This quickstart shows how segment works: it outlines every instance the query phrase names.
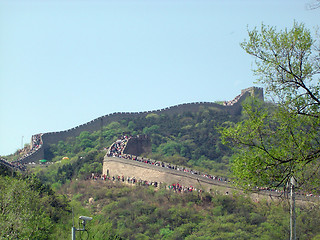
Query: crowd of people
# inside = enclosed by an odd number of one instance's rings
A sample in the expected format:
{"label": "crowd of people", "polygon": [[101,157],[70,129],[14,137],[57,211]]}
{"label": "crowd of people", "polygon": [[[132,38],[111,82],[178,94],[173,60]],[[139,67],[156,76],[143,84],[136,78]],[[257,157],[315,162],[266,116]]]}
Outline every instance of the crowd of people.
{"label": "crowd of people", "polygon": [[6,166],[10,168],[13,168],[18,169],[22,171],[23,171],[27,168],[24,166],[25,165],[18,162],[14,163],[13,162],[9,162],[3,158],[0,158],[0,162],[1,164]]}
{"label": "crowd of people", "polygon": [[19,160],[14,161],[15,164],[22,164],[22,160],[33,154],[40,149],[43,143],[42,142],[42,135],[44,134],[37,134],[32,136],[31,143],[30,147],[26,147],[26,151],[23,151],[24,149],[21,151],[26,152],[23,156],[18,159]]}
{"label": "crowd of people", "polygon": [[11,162],[9,162],[2,158],[0,158],[0,163],[9,167],[18,169],[22,171],[26,170],[26,167],[24,163],[23,164],[23,160],[33,154],[40,149],[43,143],[42,142],[42,135],[44,134],[35,134],[37,135],[33,135],[31,141],[31,145],[19,150],[19,154],[21,155],[24,154],[16,160]]}
{"label": "crowd of people", "polygon": [[156,188],[159,188],[164,187],[169,190],[178,193],[183,193],[194,192],[194,191],[198,192],[202,192],[202,190],[198,189],[193,186],[186,187],[178,183],[174,183],[170,185],[166,186],[166,185],[160,182],[154,181],[143,180],[139,178],[134,177],[115,175],[117,176],[111,176],[104,174],[103,175],[92,173],[90,177],[86,178],[88,179],[96,181],[102,180],[103,181],[108,181],[119,182],[141,186],[152,186]]}
{"label": "crowd of people", "polygon": [[174,165],[160,161],[152,160],[147,158],[139,157],[130,154],[126,154],[125,155],[124,150],[128,142],[132,137],[128,136],[123,136],[111,145],[108,151],[107,155],[110,157],[117,157],[136,161],[161,167],[171,169],[188,173],[201,176],[205,178],[222,182],[229,182],[228,178],[223,177],[215,176],[191,169],[186,168],[181,166]]}
{"label": "crowd of people", "polygon": [[178,183],[174,183],[170,185],[169,184],[168,189],[178,193],[195,192],[193,191],[198,192],[202,192],[202,191],[200,188],[199,190],[193,186],[191,186],[187,187],[182,185]]}
{"label": "crowd of people", "polygon": [[[147,158],[139,157],[129,154],[124,154],[124,150],[128,142],[132,137],[123,136],[110,146],[108,153],[108,156],[119,157],[125,159],[132,160],[165,168],[171,169],[201,176],[208,179],[215,180],[219,182],[229,183],[231,182],[228,178],[224,177],[216,176],[204,173],[183,167],[160,161],[152,160]],[[196,190],[193,186],[187,187],[182,186],[179,183],[175,184],[169,185],[169,189],[178,192],[194,191]],[[257,187],[258,190],[261,191],[283,194],[283,190],[274,189],[261,187]],[[311,193],[307,193],[297,192],[297,195],[310,197],[311,196],[315,196]],[[238,98],[242,97],[240,94]]]}
{"label": "crowd of people", "polygon": [[112,144],[108,150],[107,155],[110,157],[122,157],[123,153],[123,151],[127,143],[131,137],[126,136],[122,136],[122,137]]}
{"label": "crowd of people", "polygon": [[42,135],[44,134],[37,134],[32,136],[31,147],[30,151],[35,151],[39,149],[42,145],[43,144],[42,141]]}
{"label": "crowd of people", "polygon": [[155,181],[151,181],[143,180],[139,178],[126,176],[126,177],[122,175],[123,176],[118,175],[114,176],[109,176],[109,174],[103,174],[103,175],[92,173],[91,177],[90,177],[87,179],[98,181],[96,180],[108,181],[106,180],[113,181],[121,182],[125,183],[136,184],[140,186],[148,186],[161,187],[159,186],[163,183],[159,183]]}

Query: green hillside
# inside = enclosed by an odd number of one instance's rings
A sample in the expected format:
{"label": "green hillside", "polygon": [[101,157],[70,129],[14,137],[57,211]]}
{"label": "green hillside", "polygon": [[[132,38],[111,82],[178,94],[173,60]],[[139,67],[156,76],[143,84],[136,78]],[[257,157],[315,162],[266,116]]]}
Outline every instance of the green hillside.
{"label": "green hillside", "polygon": [[[204,108],[196,113],[186,113],[169,116],[165,115],[150,114],[144,117],[113,122],[96,132],[83,132],[77,137],[51,146],[48,160],[53,163],[27,167],[36,178],[12,176],[9,170],[2,172],[1,183],[0,206],[3,210],[0,215],[1,221],[0,236],[5,239],[16,239],[17,235],[24,239],[69,239],[72,225],[72,207],[76,218],[81,215],[92,216],[93,220],[86,225],[87,232],[77,232],[76,237],[80,239],[287,239],[289,234],[289,208],[287,202],[271,203],[261,200],[253,202],[249,196],[238,194],[231,196],[217,190],[213,193],[201,192],[177,193],[172,190],[150,186],[133,185],[111,180],[106,181],[89,179],[92,173],[99,174],[102,170],[102,161],[108,147],[120,136],[146,134],[151,137],[152,151],[148,157],[201,170],[217,175],[230,176],[229,163],[233,152],[220,142],[219,127],[229,126],[243,118],[241,115],[235,116],[209,108]],[[297,217],[298,235],[300,239],[311,239],[319,234],[320,210],[318,205],[312,204],[299,205]],[[17,219],[13,218],[18,209],[25,209],[27,213],[21,212]],[[14,199],[8,208],[6,198]],[[29,220],[32,224],[32,230],[26,231],[30,225]],[[25,215],[34,216],[30,221]],[[37,221],[43,222],[40,227]]]}
{"label": "green hillside", "polygon": [[[152,152],[146,156],[152,159],[164,161],[169,163],[181,165],[195,169],[222,176],[230,176],[229,159],[232,154],[231,150],[221,143],[219,132],[221,126],[229,125],[240,120],[241,116],[233,115],[218,111],[213,108],[202,108],[199,112],[193,113],[187,112],[182,114],[168,115],[152,113],[143,117],[137,117],[110,123],[99,131],[91,133],[85,131],[75,138],[71,138],[66,141],[61,141],[57,144],[51,145],[50,150],[47,152],[48,160],[54,162],[60,162],[44,169],[41,167],[35,170],[36,173],[43,181],[51,184],[59,182],[62,184],[68,179],[75,177],[84,179],[89,173],[94,172],[101,173],[102,167],[102,161],[107,149],[115,140],[124,135],[134,136],[144,134],[150,137],[152,145]],[[63,157],[67,157],[70,159],[61,161]]]}
{"label": "green hillside", "polygon": [[[75,226],[80,228],[77,218],[81,215],[90,216],[94,219],[86,225],[86,232],[76,232],[76,239],[245,239],[287,239],[289,232],[289,208],[287,202],[277,203],[269,203],[265,201],[254,202],[249,198],[243,195],[236,195],[230,196],[217,193],[213,194],[192,192],[184,194],[178,193],[161,188],[157,190],[151,186],[133,186],[111,181],[77,180],[67,181],[56,194],[47,186],[40,183],[34,178],[13,177],[1,175],[0,180],[1,184],[0,199],[0,239],[70,239],[72,220],[71,208],[74,208]],[[318,205],[300,205],[297,216],[298,234],[299,239],[318,239],[320,232],[318,226],[320,222],[320,210]]]}

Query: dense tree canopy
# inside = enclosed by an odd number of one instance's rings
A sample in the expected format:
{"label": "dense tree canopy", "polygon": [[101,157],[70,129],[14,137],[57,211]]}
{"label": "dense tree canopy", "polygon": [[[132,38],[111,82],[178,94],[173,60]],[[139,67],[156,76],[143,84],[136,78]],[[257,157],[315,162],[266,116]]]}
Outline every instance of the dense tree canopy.
{"label": "dense tree canopy", "polygon": [[297,114],[318,117],[320,112],[320,85],[318,75],[320,72],[320,55],[319,41],[314,40],[311,33],[303,24],[299,24],[295,22],[292,28],[277,32],[275,27],[262,26],[260,32],[256,28],[249,32],[249,40],[245,41],[241,44],[242,48],[249,54],[255,57],[257,67],[253,72],[259,77],[258,81],[263,84],[266,90],[276,103],[280,104],[290,111]]}
{"label": "dense tree canopy", "polygon": [[254,72],[258,77],[258,82],[264,86],[268,95],[274,104],[265,104],[253,99],[246,102],[243,109],[243,113],[245,117],[243,121],[223,130],[223,136],[224,142],[233,143],[239,153],[234,157],[233,168],[236,178],[245,187],[252,187],[252,185],[285,186],[291,177],[295,177],[300,185],[312,183],[312,179],[319,173],[320,141],[320,84],[318,76],[320,72],[320,63],[318,42],[314,40],[310,31],[303,25],[295,22],[292,28],[279,31],[274,27],[262,25],[260,31],[256,28],[249,32],[249,39],[240,44],[247,53],[255,57],[256,65]]}
{"label": "dense tree canopy", "polygon": [[0,239],[47,239],[53,230],[56,223],[70,211],[68,204],[65,198],[54,193],[48,186],[41,184],[39,180],[31,176],[27,177],[19,176],[13,177],[0,175]]}

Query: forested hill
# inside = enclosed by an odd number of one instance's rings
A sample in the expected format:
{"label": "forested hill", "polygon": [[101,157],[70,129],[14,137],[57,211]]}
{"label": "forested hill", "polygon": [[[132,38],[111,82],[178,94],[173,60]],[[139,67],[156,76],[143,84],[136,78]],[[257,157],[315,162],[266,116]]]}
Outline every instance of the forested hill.
{"label": "forested hill", "polygon": [[83,131],[76,137],[71,137],[64,141],[60,141],[56,144],[51,144],[47,149],[45,153],[46,159],[52,162],[57,162],[67,156],[71,160],[70,165],[62,167],[49,182],[53,183],[59,181],[63,183],[66,180],[76,176],[85,178],[84,173],[102,171],[97,169],[101,168],[103,158],[107,151],[100,151],[106,149],[121,136],[126,135],[132,136],[141,135],[148,135],[152,146],[152,152],[145,156],[155,160],[159,160],[196,169],[221,176],[226,176],[229,172],[228,166],[229,158],[232,154],[231,150],[221,143],[219,132],[220,127],[229,125],[239,121],[242,114],[234,114],[228,111],[222,110],[228,108],[228,106],[214,107],[218,104],[193,104],[197,106],[197,111],[178,111],[168,114],[164,111],[143,113],[144,114],[134,114],[130,118],[129,114],[124,114],[93,132]]}
{"label": "forested hill", "polygon": [[[187,112],[172,115],[151,113],[146,115],[137,116],[134,118],[124,118],[112,122],[105,126],[100,130],[91,133],[87,131],[81,132],[79,136],[67,139],[66,141],[60,141],[56,144],[50,145],[46,152],[46,159],[53,162],[61,160],[64,157],[73,158],[77,156],[86,156],[91,153],[89,158],[94,159],[99,155],[102,159],[106,152],[101,150],[106,149],[120,136],[124,134],[129,136],[144,135],[148,135],[151,141],[152,147],[152,151],[147,157],[157,160],[160,159],[164,161],[185,166],[202,168],[216,172],[221,172],[226,173],[226,167],[229,161],[228,159],[231,154],[230,150],[221,143],[218,128],[224,125],[228,125],[238,121],[241,116],[230,114],[224,111],[217,111],[217,109],[209,107],[203,107],[197,112]],[[93,156],[92,151],[98,151]],[[102,160],[96,159],[101,164]]]}

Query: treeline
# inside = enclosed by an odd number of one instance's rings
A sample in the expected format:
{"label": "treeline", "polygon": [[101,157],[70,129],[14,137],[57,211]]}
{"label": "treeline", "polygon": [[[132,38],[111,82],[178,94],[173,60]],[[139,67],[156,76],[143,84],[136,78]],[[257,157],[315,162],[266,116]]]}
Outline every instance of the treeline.
{"label": "treeline", "polygon": [[47,185],[41,183],[38,178],[31,175],[22,175],[15,173],[11,173],[9,169],[4,169],[4,166],[0,166],[0,239],[48,239],[55,230],[58,223],[62,221],[63,218],[71,213],[71,209],[68,199],[62,195],[57,194]]}

